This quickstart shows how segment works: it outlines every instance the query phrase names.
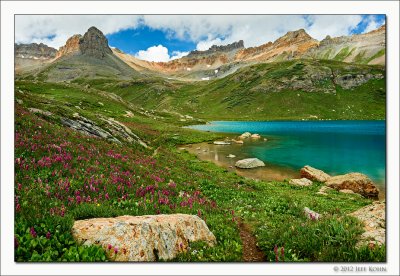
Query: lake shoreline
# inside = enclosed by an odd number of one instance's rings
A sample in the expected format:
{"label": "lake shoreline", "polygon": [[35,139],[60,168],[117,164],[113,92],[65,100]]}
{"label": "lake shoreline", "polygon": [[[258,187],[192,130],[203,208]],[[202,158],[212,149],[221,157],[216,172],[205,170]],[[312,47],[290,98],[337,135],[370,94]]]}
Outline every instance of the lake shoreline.
{"label": "lake shoreline", "polygon": [[[221,140],[231,141],[231,145],[214,145],[212,141],[182,146],[202,160],[210,161],[227,170],[248,178],[269,181],[282,181],[300,177],[300,169],[307,165],[320,169],[333,176],[354,172],[363,173],[370,177],[380,190],[380,194],[385,196],[386,192],[385,173],[385,121],[360,121],[349,120],[345,122],[332,121],[328,122],[286,122],[282,124],[277,122],[246,122],[216,121],[206,125],[197,125],[189,127],[198,131],[211,132],[218,135]],[[253,169],[239,169],[235,167],[235,162],[246,158],[257,158],[263,161],[267,166]],[[260,133],[260,139],[241,139],[245,144],[238,144],[234,142],[243,132]]]}

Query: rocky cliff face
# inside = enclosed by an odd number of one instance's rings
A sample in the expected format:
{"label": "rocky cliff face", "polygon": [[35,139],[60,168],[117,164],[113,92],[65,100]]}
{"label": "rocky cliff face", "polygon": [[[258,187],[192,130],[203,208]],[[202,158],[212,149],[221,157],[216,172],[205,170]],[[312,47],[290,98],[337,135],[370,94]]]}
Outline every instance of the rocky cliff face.
{"label": "rocky cliff face", "polygon": [[79,34],[75,35],[68,39],[65,45],[61,47],[57,53],[57,58],[73,53],[81,54],[91,56],[97,58],[104,58],[108,54],[112,54],[112,51],[108,45],[108,41],[102,32],[95,27],[90,27],[83,37]]}
{"label": "rocky cliff face", "polygon": [[80,41],[82,37],[82,36],[78,34],[76,34],[69,38],[64,46],[60,47],[57,53],[57,58],[66,55],[70,53],[79,52],[80,50]]}
{"label": "rocky cliff face", "polygon": [[108,41],[107,39],[102,32],[95,27],[91,27],[84,35],[80,43],[80,49],[82,53],[83,54],[91,56],[98,58],[102,58],[107,54],[112,54],[112,51],[108,45]]}
{"label": "rocky cliff face", "polygon": [[29,59],[51,59],[55,57],[56,55],[57,50],[42,43],[38,44],[36,43],[32,43],[30,44],[15,44],[15,57]]}

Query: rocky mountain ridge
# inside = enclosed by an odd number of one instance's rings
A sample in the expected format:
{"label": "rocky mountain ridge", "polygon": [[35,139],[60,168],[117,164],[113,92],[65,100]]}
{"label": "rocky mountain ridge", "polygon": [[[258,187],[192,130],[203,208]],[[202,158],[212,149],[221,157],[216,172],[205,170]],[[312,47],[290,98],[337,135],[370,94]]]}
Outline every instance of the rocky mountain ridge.
{"label": "rocky mountain ridge", "polygon": [[[95,27],[91,27],[83,36],[78,34],[73,36],[54,54],[55,49],[47,56],[52,56],[57,60],[73,55],[89,57],[99,60],[112,57],[112,63],[118,62],[118,67],[127,67],[131,70],[169,76],[174,78],[194,80],[208,80],[222,77],[231,74],[241,67],[259,63],[281,62],[295,59],[332,60],[360,64],[372,64],[385,65],[385,40],[386,26],[384,25],[379,28],[367,33],[333,38],[329,36],[320,41],[313,38],[303,29],[288,32],[274,41],[255,47],[245,48],[242,40],[226,45],[219,46],[215,45],[204,51],[194,50],[189,55],[167,62],[151,62],[139,59],[120,50],[110,48],[107,39],[102,32]],[[45,45],[31,49],[38,52],[37,57],[44,51]],[[15,56],[21,55],[23,51],[21,49]]]}
{"label": "rocky mountain ridge", "polygon": [[21,58],[38,59],[51,59],[55,57],[57,52],[57,50],[42,43],[39,44],[35,43],[31,43],[29,44],[14,44],[15,53],[15,57]]}

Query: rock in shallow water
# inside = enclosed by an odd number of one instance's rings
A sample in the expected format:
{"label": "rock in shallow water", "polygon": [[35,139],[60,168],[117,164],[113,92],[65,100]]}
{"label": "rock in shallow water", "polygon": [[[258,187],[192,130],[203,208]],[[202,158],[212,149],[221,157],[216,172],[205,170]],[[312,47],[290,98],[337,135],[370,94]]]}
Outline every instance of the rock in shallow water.
{"label": "rock in shallow water", "polygon": [[[212,247],[216,242],[215,236],[208,228],[205,222],[197,216],[184,214],[175,214],[171,215],[128,216],[123,216],[112,218],[98,218],[76,221],[73,226],[72,233],[75,239],[85,245],[99,245],[103,247],[111,260],[120,261],[155,261],[159,259],[167,260],[172,259],[179,253],[187,251],[189,242],[200,241],[205,241]],[[113,248],[118,248],[118,252],[116,255],[113,249],[109,249],[109,245]]]}
{"label": "rock in shallow water", "polygon": [[246,158],[248,159],[243,159],[236,162],[235,166],[239,168],[247,169],[259,167],[265,166],[264,162],[256,158]]}

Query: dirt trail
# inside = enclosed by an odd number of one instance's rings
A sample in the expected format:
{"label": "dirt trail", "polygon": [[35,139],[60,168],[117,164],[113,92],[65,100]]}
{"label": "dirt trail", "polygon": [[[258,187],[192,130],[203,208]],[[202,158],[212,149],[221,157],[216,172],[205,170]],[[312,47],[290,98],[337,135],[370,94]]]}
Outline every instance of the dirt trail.
{"label": "dirt trail", "polygon": [[256,243],[256,239],[252,234],[248,226],[242,222],[239,222],[239,226],[241,241],[242,239],[243,249],[243,261],[246,262],[261,262],[266,261],[266,259],[264,253],[257,247]]}

